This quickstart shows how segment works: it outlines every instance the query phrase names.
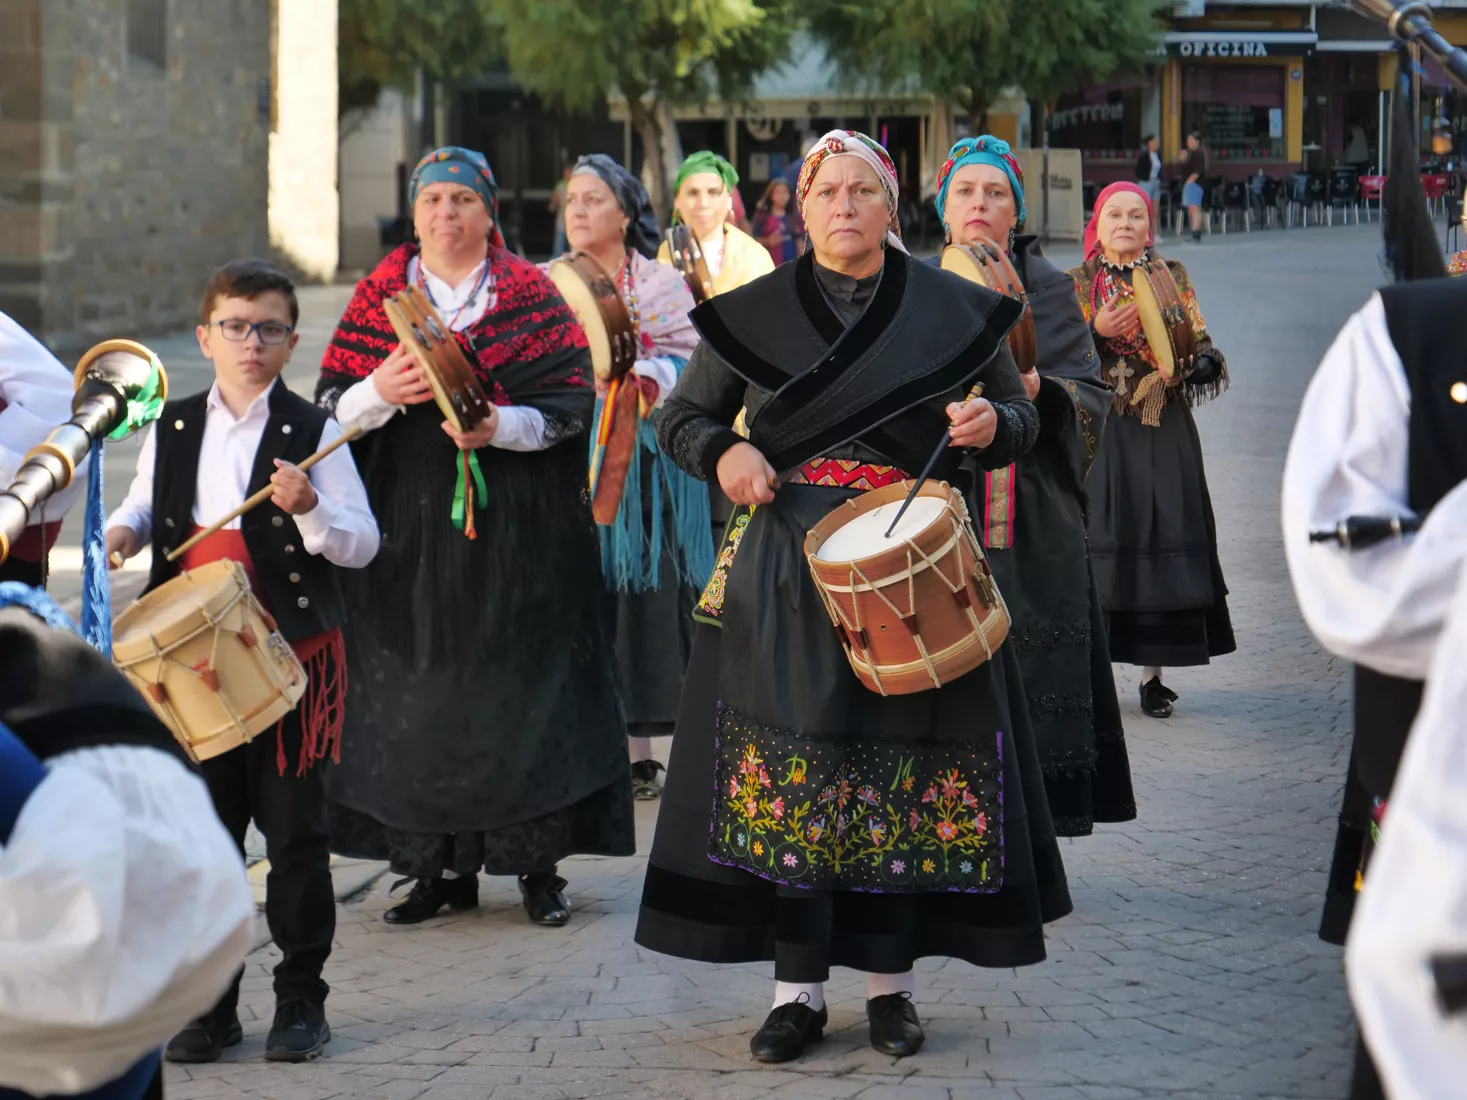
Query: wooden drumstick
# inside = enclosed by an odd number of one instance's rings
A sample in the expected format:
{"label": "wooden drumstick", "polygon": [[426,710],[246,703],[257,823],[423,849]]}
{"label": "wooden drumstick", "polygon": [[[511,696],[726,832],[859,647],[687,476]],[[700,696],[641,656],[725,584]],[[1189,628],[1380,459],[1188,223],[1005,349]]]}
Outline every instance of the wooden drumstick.
{"label": "wooden drumstick", "polygon": [[[921,488],[928,479],[938,460],[950,442],[950,434],[946,429],[943,437],[930,457],[883,537],[891,538],[893,532]],[[964,403],[969,403],[981,397],[984,390],[984,383],[980,381],[973,386]]]}
{"label": "wooden drumstick", "polygon": [[[269,484],[248,498],[239,506],[227,515],[194,535],[166,555],[166,561],[173,562],[204,539],[224,528],[228,524],[269,499],[273,495],[274,487]],[[362,434],[362,428],[357,424],[345,430],[339,438],[302,461],[295,468],[304,472],[345,444],[354,440]]]}

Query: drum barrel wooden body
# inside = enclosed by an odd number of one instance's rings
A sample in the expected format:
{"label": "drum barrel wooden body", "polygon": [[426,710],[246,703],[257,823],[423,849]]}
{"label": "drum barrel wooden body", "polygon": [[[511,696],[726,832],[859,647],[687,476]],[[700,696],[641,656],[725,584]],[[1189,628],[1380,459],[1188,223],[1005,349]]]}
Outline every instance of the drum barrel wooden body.
{"label": "drum barrel wooden body", "polygon": [[251,594],[242,565],[224,559],[183,573],[141,597],[120,615],[114,625],[113,660],[195,762],[207,760],[248,742],[292,711],[306,691],[307,675],[292,649],[278,633],[274,622]]}
{"label": "drum barrel wooden body", "polygon": [[[919,492],[909,519],[915,512],[920,530],[899,529],[889,541],[882,536],[912,484],[905,481],[868,492],[842,503],[808,533],[804,548],[814,582],[840,636],[853,671],[866,687],[883,695],[908,694],[941,687],[985,663],[1007,638],[1009,615],[973,529],[961,494],[946,483],[926,483]],[[860,544],[873,551],[854,558],[831,558],[832,537],[857,520],[863,529],[848,531],[842,545]],[[920,512],[916,506],[925,500],[936,502]]]}

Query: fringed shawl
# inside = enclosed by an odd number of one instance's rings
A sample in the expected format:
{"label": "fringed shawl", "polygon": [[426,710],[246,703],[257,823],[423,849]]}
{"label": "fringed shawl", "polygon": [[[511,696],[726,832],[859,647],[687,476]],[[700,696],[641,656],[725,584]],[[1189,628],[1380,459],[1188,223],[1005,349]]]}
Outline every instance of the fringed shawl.
{"label": "fringed shawl", "polygon": [[[711,513],[707,486],[681,471],[656,445],[656,413],[639,424],[638,443],[627,477],[626,490],[614,523],[600,530],[603,569],[609,588],[637,592],[658,589],[666,580],[661,574],[665,511],[671,511],[678,583],[702,588],[712,571],[714,558]],[[695,304],[682,276],[674,269],[631,251],[631,287],[618,283],[638,321],[639,358],[669,358],[681,371],[700,339],[687,316]],[[651,476],[643,475],[643,460],[654,464]],[[643,486],[650,496],[644,503]],[[670,508],[664,510],[664,493]]]}
{"label": "fringed shawl", "polygon": [[[1096,346],[1102,357],[1104,379],[1115,391],[1113,412],[1139,419],[1147,426],[1159,426],[1161,413],[1169,401],[1181,401],[1192,409],[1221,395],[1230,385],[1225,357],[1213,344],[1186,269],[1178,260],[1165,260],[1176,284],[1196,336],[1200,370],[1168,385],[1158,371],[1155,357],[1142,334],[1113,340],[1096,335]],[[1093,329],[1095,313],[1107,298],[1107,289],[1118,284],[1129,290],[1129,271],[1119,273],[1096,258],[1070,271],[1084,316]],[[1216,369],[1206,366],[1209,358]]]}

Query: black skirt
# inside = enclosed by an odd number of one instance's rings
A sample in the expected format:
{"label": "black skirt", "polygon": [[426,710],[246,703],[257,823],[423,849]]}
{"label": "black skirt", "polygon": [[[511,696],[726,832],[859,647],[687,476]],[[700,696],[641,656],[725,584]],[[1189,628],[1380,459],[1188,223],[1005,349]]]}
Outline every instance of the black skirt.
{"label": "black skirt", "polygon": [[1055,830],[1061,836],[1090,835],[1095,822],[1133,821],[1136,808],[1123,729],[1102,615],[1088,559],[1083,502],[1064,454],[1042,436],[1034,450],[1017,464],[1018,485],[1011,499],[1012,549],[989,549],[989,560],[1012,617],[1009,641],[1018,662]]}
{"label": "black skirt", "polygon": [[757,511],[730,570],[722,627],[699,626],[690,659],[638,924],[636,942],[666,954],[712,962],[774,961],[781,981],[821,981],[833,964],[873,972],[903,972],[922,956],[948,956],[991,967],[1022,966],[1045,958],[1042,924],[1069,913],[1071,905],[1014,657],[1006,645],[985,665],[937,691],[882,698],[856,681],[812,583],[800,549],[805,529],[854,491],[792,486]]}
{"label": "black skirt", "polygon": [[1215,525],[1197,430],[1189,407],[1175,399],[1166,405],[1159,427],[1148,427],[1132,416],[1111,416],[1088,480],[1090,550],[1100,602],[1105,613],[1111,660],[1130,664],[1175,667],[1205,664],[1213,657],[1232,652],[1236,647],[1226,600],[1227,590],[1217,553]]}

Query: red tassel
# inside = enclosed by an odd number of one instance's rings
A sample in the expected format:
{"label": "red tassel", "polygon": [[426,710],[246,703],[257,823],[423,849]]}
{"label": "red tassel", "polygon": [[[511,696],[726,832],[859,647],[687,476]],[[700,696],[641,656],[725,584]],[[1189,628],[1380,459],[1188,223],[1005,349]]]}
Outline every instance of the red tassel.
{"label": "red tassel", "polygon": [[[340,763],[340,743],[344,722],[347,685],[344,640],[341,630],[337,629],[297,644],[296,648],[307,675],[307,689],[298,706],[302,736],[302,744],[296,775],[303,775],[316,763],[329,754],[333,762]],[[277,762],[280,776],[286,775],[287,757],[283,743],[283,719],[277,728],[278,745]]]}

